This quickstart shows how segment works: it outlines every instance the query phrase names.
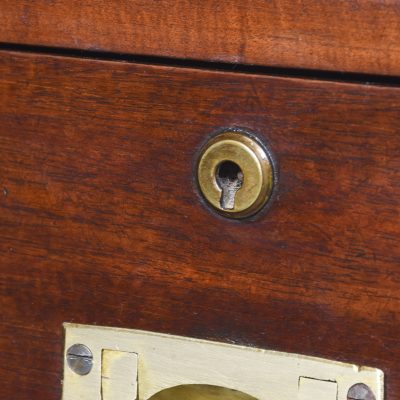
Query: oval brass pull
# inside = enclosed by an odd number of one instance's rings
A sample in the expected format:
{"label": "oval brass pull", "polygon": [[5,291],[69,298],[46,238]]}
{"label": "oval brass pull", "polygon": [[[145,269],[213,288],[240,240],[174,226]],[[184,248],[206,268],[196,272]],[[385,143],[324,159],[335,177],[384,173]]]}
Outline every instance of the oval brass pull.
{"label": "oval brass pull", "polygon": [[257,399],[245,393],[235,390],[219,386],[196,384],[189,384],[187,385],[181,385],[162,390],[149,398],[149,400],[255,400]]}

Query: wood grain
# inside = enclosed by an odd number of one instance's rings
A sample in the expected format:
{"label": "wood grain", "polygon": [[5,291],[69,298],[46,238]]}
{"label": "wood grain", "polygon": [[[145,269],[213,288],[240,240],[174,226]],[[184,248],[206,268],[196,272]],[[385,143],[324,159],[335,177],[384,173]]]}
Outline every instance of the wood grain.
{"label": "wood grain", "polygon": [[306,0],[302,1],[282,0],[267,1],[263,0],[119,0],[114,1],[92,0],[84,2],[76,0],[19,0],[2,0],[0,10],[0,42],[63,47],[68,48],[224,62],[310,69],[369,73],[400,76],[400,7],[398,0]]}
{"label": "wood grain", "polygon": [[[61,325],[64,321],[150,330],[244,344],[368,365],[382,369],[386,375],[387,400],[396,400],[400,391],[400,249],[398,245],[400,198],[400,88],[336,83],[101,61],[0,52],[0,354],[0,398],[51,400],[60,398],[63,334]],[[251,222],[231,221],[213,214],[201,202],[193,179],[193,166],[200,146],[215,129],[234,126],[246,127],[268,142],[279,164],[279,186],[276,199],[266,214]]]}

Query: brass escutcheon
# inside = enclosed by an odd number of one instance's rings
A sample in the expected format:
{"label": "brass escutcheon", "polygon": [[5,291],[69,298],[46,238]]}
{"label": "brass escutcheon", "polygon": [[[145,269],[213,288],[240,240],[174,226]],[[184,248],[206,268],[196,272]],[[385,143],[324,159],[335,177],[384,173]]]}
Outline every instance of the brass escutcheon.
{"label": "brass escutcheon", "polygon": [[274,182],[274,174],[273,165],[269,154],[260,143],[247,133],[237,130],[227,130],[212,138],[201,151],[197,167],[197,177],[200,190],[207,202],[222,215],[232,218],[244,218],[255,214],[266,204],[272,193]]}

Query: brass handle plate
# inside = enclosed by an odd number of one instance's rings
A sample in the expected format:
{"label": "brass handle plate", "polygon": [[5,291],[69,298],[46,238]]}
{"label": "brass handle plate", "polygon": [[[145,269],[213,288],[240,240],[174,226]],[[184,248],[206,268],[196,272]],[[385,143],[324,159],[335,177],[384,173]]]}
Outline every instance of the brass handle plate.
{"label": "brass handle plate", "polygon": [[[136,330],[71,324],[64,324],[65,330],[64,376],[63,383],[63,400],[83,399],[88,400],[183,400],[187,399],[202,400],[285,400],[289,399],[306,400],[322,399],[327,400],[384,400],[384,376],[382,370],[306,356],[189,338]],[[88,374],[82,375],[68,364],[68,349],[77,344],[85,345],[92,355],[93,365]]]}

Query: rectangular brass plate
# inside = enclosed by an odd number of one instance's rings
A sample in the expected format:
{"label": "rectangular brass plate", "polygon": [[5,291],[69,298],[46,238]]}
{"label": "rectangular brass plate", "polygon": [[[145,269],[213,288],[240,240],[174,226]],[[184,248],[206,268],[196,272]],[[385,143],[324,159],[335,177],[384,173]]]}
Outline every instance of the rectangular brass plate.
{"label": "rectangular brass plate", "polygon": [[[377,369],[299,355],[188,338],[142,331],[71,324],[66,323],[65,328],[65,361],[67,349],[74,344],[83,344],[89,348],[93,355],[93,366],[91,372],[84,376],[77,375],[64,363],[63,400],[107,400],[112,396],[113,400],[131,399],[138,392],[138,400],[147,400],[153,395],[164,389],[187,384],[205,384],[225,387],[243,392],[260,400],[311,400],[318,396],[327,400],[347,400],[347,392],[354,384],[363,383],[371,389],[377,400],[383,400],[383,372]],[[103,371],[111,371],[105,377]]]}

